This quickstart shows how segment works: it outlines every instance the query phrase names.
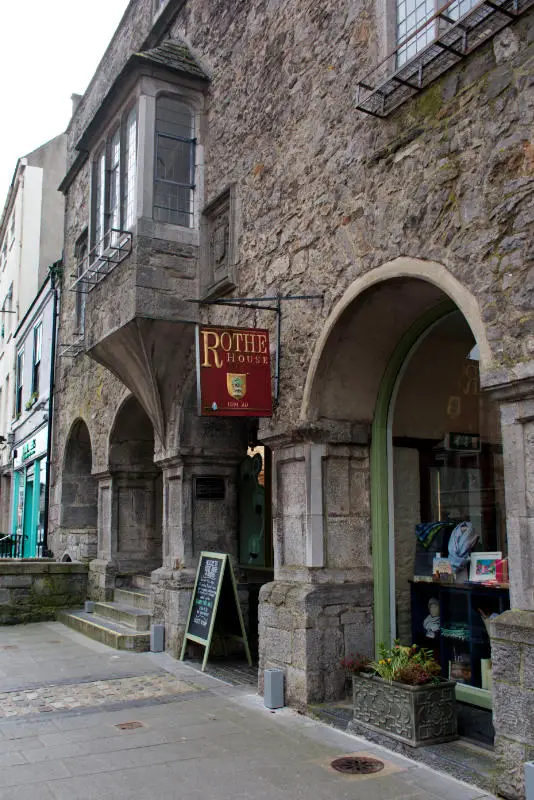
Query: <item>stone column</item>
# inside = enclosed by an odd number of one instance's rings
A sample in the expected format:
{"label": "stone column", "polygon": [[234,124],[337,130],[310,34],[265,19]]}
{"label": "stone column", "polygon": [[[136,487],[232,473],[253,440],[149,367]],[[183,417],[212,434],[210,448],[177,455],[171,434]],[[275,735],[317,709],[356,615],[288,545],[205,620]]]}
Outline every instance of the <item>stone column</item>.
{"label": "stone column", "polygon": [[[178,656],[181,648],[195,577],[199,554],[203,550],[229,553],[235,562],[237,557],[238,533],[236,485],[237,469],[241,457],[231,454],[202,454],[194,450],[188,450],[181,455],[159,462],[163,472],[163,566],[152,573],[152,612],[154,621],[164,623],[166,627],[166,649]],[[224,497],[220,499],[203,498],[196,490],[196,480],[206,477],[220,478],[224,489]]]}
{"label": "stone column", "polygon": [[97,558],[90,562],[89,583],[89,596],[95,600],[108,600],[112,599],[115,586],[115,579],[117,572],[117,565],[114,559],[116,551],[116,506],[113,501],[113,480],[110,473],[101,473],[95,476],[98,482],[97,502],[98,506],[97,525]]}
{"label": "stone column", "polygon": [[524,761],[534,759],[534,380],[515,382],[493,391],[495,398],[500,402],[505,480],[506,517],[509,558],[511,610],[499,616],[491,625],[493,677],[493,713],[495,729],[495,746],[499,767],[496,790],[506,798],[524,798]]}
{"label": "stone column", "polygon": [[273,451],[273,521],[275,548],[275,580],[261,588],[259,614],[260,692],[262,688],[263,669],[270,667],[283,668],[286,678],[286,700],[295,706],[336,699],[342,695],[346,676],[340,665],[341,659],[352,652],[371,653],[373,648],[372,585],[370,550],[370,527],[369,464],[367,444],[325,442],[315,437],[308,441],[268,441]]}
{"label": "stone column", "polygon": [[155,495],[158,484],[158,471],[144,471],[142,474],[122,471],[113,474],[112,505],[114,511],[112,518],[115,524],[112,529],[112,558],[116,561],[119,572],[127,574],[146,573],[161,566],[162,561],[161,548],[161,497]]}

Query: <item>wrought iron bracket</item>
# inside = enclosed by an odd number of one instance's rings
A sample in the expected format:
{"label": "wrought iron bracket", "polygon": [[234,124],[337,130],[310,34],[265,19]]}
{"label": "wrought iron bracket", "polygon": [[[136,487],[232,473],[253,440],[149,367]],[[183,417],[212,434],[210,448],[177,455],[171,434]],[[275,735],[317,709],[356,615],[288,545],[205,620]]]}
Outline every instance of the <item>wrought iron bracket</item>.
{"label": "wrought iron bracket", "polygon": [[[278,403],[280,387],[281,332],[282,320],[282,303],[286,301],[295,301],[324,300],[324,294],[318,294],[316,295],[278,295],[263,297],[232,298],[208,300],[190,299],[190,302],[206,306],[214,305],[227,306],[264,311],[269,311],[276,314],[275,365],[274,388],[273,394],[275,404]],[[264,303],[273,303],[274,301],[275,305],[260,305]]]}

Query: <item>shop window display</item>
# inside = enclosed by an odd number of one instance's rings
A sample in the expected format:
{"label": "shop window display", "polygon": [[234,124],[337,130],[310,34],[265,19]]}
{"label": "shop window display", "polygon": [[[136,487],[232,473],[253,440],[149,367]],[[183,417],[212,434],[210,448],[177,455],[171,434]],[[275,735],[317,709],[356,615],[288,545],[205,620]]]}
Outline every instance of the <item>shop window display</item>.
{"label": "shop window display", "polygon": [[458,311],[438,322],[419,343],[406,364],[398,386],[392,418],[395,573],[396,635],[405,644],[415,643],[433,650],[445,676],[478,689],[491,688],[491,649],[488,631],[489,619],[509,607],[507,576],[503,462],[498,408],[480,388],[477,346],[469,327]]}

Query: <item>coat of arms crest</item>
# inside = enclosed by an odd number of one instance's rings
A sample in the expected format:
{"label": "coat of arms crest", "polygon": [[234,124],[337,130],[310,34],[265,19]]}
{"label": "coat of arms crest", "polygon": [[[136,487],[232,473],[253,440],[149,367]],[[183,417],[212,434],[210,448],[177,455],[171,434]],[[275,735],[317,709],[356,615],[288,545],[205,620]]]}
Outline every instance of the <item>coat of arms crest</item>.
{"label": "coat of arms crest", "polygon": [[246,374],[239,374],[227,373],[227,389],[230,396],[235,399],[242,399],[246,394]]}

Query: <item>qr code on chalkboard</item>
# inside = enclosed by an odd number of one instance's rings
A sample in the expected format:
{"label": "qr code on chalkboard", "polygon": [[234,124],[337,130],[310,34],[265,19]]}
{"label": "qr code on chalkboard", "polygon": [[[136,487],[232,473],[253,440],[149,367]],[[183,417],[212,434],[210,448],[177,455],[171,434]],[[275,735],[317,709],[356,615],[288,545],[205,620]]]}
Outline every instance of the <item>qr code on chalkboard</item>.
{"label": "qr code on chalkboard", "polygon": [[207,559],[205,563],[205,576],[209,579],[213,579],[217,578],[218,564],[217,560],[213,559]]}

